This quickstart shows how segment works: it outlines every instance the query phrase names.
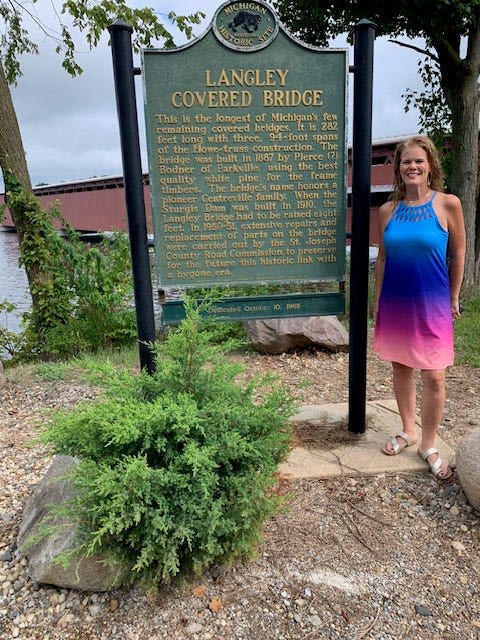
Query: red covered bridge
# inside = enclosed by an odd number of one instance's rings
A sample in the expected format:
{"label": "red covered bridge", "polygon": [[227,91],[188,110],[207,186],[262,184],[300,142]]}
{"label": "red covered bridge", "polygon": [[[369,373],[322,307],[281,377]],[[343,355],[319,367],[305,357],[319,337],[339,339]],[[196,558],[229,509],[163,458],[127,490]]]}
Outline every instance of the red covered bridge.
{"label": "red covered bridge", "polygon": [[[128,231],[128,226],[122,175],[87,179],[68,183],[64,183],[35,187],[34,191],[41,201],[42,206],[46,208],[55,201],[59,202],[62,215],[79,232],[95,232],[119,230]],[[377,244],[377,218],[378,208],[385,202],[391,189],[392,179],[392,161],[394,149],[401,137],[374,141],[372,149],[371,187],[371,210],[370,245]],[[143,185],[148,232],[152,234],[152,218],[148,174],[143,174]],[[3,223],[4,227],[14,229],[14,224],[7,209]],[[348,184],[351,185],[351,165],[349,152]],[[347,230],[350,226],[350,207],[347,212]],[[4,202],[3,193],[0,197],[0,202]]]}

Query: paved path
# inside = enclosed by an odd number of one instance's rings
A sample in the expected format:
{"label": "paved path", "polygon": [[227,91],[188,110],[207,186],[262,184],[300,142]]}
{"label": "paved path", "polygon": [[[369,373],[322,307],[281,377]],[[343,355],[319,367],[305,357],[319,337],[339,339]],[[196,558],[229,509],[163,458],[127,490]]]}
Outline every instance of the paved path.
{"label": "paved path", "polygon": [[[317,435],[317,443],[321,436],[321,429],[325,428],[326,444],[324,448],[307,448],[300,446],[293,449],[285,463],[281,465],[280,471],[296,479],[303,478],[325,478],[343,475],[374,475],[383,473],[412,472],[428,471],[428,465],[417,455],[416,446],[409,447],[399,455],[389,456],[383,454],[382,449],[388,438],[402,431],[401,423],[395,400],[367,401],[366,412],[366,433],[358,435],[351,433],[351,442],[344,426],[340,444],[332,444],[332,425],[347,423],[348,403],[303,406],[300,412],[292,418],[293,422],[310,422]],[[441,456],[448,461],[453,461],[454,451],[437,435],[436,444]],[[417,431],[420,435],[421,430],[417,419]]]}

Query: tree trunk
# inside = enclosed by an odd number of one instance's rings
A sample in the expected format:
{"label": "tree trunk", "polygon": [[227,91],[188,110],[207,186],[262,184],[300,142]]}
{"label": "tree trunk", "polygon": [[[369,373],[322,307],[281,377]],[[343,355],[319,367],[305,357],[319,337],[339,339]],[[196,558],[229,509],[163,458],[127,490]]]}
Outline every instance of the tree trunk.
{"label": "tree trunk", "polygon": [[477,43],[469,48],[469,56],[463,61],[441,46],[436,46],[440,62],[442,88],[452,114],[452,160],[451,189],[460,199],[464,210],[467,248],[463,289],[467,295],[475,294],[478,286],[478,271],[476,267],[478,250],[477,243],[477,215],[478,169],[479,121],[479,107],[478,78],[480,70],[480,48]]}
{"label": "tree trunk", "polygon": [[[7,204],[9,199],[7,190],[8,174],[14,176],[25,191],[33,193],[21,134],[10,91],[3,66],[0,59],[0,163],[6,187],[5,199]],[[9,209],[16,228],[18,240],[21,247],[25,229],[21,215],[13,209]],[[31,283],[30,274],[26,273],[30,285]]]}
{"label": "tree trunk", "polygon": [[[39,247],[45,244],[45,234],[39,229],[40,225],[33,225],[29,215],[35,207],[40,211],[40,204],[35,201],[28,169],[24,147],[19,126],[3,66],[0,58],[0,166],[4,177],[5,187],[5,199],[15,224],[20,250],[21,257],[23,257],[23,250],[27,242],[30,247],[37,241]],[[32,300],[33,309],[38,310],[42,305],[42,298],[46,283],[54,284],[54,276],[45,264],[41,262],[41,250],[36,257],[33,250],[29,249],[30,260],[24,260],[24,264]],[[15,183],[15,191],[21,191],[31,199],[27,204],[26,197],[20,200],[21,204],[15,204],[14,194],[9,192],[9,187]],[[42,223],[48,227],[48,221],[43,218]],[[48,246],[46,250],[48,256]]]}
{"label": "tree trunk", "polygon": [[22,139],[8,84],[6,78],[3,66],[0,59],[0,103],[1,107],[0,130],[0,166],[4,175],[8,171],[16,176],[24,189],[28,191],[32,190]]}
{"label": "tree trunk", "polygon": [[451,181],[452,191],[461,199],[464,210],[467,241],[467,256],[465,268],[464,285],[465,290],[473,293],[476,284],[476,239],[477,187],[478,165],[478,130],[479,112],[477,79],[472,80],[467,78],[462,89],[452,100],[452,172]]}

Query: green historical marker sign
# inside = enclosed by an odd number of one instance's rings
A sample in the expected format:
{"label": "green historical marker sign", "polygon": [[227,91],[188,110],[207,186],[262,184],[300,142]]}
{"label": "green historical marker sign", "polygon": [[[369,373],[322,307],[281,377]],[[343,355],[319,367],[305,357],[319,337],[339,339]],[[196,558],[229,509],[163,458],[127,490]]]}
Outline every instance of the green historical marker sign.
{"label": "green historical marker sign", "polygon": [[319,49],[297,41],[282,28],[271,8],[260,0],[245,2],[228,2],[219,7],[208,31],[194,42],[174,50],[143,50],[143,65],[146,123],[158,283],[160,287],[201,287],[259,283],[296,283],[343,279],[345,266],[346,168],[346,97],[348,57],[345,49]]}

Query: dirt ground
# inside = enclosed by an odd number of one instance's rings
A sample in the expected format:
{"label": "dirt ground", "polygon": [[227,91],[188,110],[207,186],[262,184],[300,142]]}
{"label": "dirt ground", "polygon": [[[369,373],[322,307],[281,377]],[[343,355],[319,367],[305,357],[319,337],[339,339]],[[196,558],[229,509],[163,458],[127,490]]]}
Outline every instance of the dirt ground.
{"label": "dirt ground", "polygon": [[[138,589],[122,589],[108,594],[91,594],[33,584],[28,577],[26,561],[16,554],[15,542],[25,501],[51,461],[46,450],[28,445],[43,407],[70,406],[92,391],[78,384],[17,380],[0,391],[3,415],[0,469],[3,493],[0,503],[0,629],[3,638],[80,640],[167,639],[230,640],[286,639],[478,640],[480,636],[480,516],[468,503],[455,474],[448,482],[439,483],[427,472],[396,475],[384,474],[291,482],[285,478],[281,489],[288,497],[284,509],[264,525],[264,539],[255,558],[230,568],[216,567],[187,587],[166,586],[153,596]],[[348,354],[305,351],[275,357],[251,353],[234,356],[245,364],[244,377],[272,370],[296,390],[301,404],[321,404],[348,401]],[[447,372],[447,406],[440,430],[442,438],[455,450],[465,433],[480,426],[480,371],[466,366],[454,366]],[[393,398],[390,367],[369,352],[367,374],[367,399]]]}

